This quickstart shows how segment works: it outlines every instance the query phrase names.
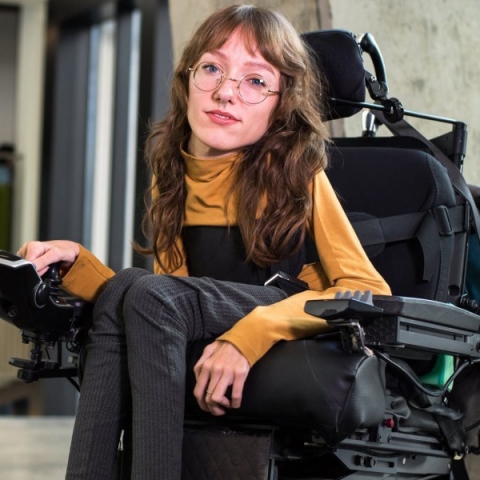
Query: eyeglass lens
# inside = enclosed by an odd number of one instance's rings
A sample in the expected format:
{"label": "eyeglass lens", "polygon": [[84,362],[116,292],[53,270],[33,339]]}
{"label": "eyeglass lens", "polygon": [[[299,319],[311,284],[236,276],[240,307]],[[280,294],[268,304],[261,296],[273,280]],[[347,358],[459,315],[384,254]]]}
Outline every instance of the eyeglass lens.
{"label": "eyeglass lens", "polygon": [[[238,85],[239,94],[245,102],[256,104],[262,102],[268,94],[268,86],[264,78],[256,74],[251,74],[242,78]],[[195,68],[193,78],[195,84],[200,90],[211,91],[217,88],[220,84],[224,75],[220,68],[214,64],[208,63],[201,63]]]}

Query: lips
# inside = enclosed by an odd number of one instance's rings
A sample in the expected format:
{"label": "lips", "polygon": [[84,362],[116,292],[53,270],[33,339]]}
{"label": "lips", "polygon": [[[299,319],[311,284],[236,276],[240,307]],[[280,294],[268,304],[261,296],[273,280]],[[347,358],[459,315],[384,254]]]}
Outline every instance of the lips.
{"label": "lips", "polygon": [[218,110],[211,110],[213,111],[208,111],[206,112],[212,122],[219,124],[226,125],[235,123],[239,121],[236,117],[226,112]]}

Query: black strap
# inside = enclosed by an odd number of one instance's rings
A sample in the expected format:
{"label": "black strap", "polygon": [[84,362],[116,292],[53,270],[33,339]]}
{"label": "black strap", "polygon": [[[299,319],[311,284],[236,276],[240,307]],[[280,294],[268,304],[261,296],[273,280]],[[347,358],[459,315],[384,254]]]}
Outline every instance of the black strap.
{"label": "black strap", "polygon": [[470,478],[466,468],[465,463],[464,457],[462,458],[457,460],[453,460],[452,465],[453,480],[469,480]]}
{"label": "black strap", "polygon": [[395,136],[404,136],[417,138],[427,145],[432,152],[434,156],[446,169],[454,188],[460,196],[464,198],[469,205],[471,212],[471,216],[475,230],[480,241],[480,215],[467,184],[461,173],[449,158],[431,141],[425,137],[409,123],[403,119],[395,123],[391,123],[385,116],[383,111],[372,110],[373,115],[392,132]]}
{"label": "black strap", "polygon": [[452,207],[438,206],[429,211],[416,212],[388,217],[378,218],[363,214],[349,213],[348,216],[361,243],[371,258],[379,254],[387,243],[408,240],[414,238],[418,239],[422,249],[424,261],[423,280],[430,281],[439,259],[444,257],[439,236],[444,237],[452,236],[453,234],[467,230],[465,206],[459,205]]}
{"label": "black strap", "polygon": [[[349,214],[349,217],[356,232],[360,239],[363,246],[367,246],[384,243],[406,240],[414,238],[418,228],[427,215],[433,215],[436,221],[438,234],[444,236],[465,231],[465,208],[462,204],[454,207],[445,207],[441,206],[430,211],[415,212],[387,217],[379,218],[374,217],[370,218],[357,219]],[[440,219],[439,211],[447,215],[446,220],[447,224],[443,223],[444,216]]]}

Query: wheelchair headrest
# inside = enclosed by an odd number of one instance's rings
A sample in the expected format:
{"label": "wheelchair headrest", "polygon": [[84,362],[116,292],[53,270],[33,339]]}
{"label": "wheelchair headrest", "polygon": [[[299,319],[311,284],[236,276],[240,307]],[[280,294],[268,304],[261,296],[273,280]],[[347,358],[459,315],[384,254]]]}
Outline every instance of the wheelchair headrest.
{"label": "wheelchair headrest", "polygon": [[335,98],[353,102],[364,102],[366,94],[365,71],[362,56],[362,50],[358,43],[354,34],[345,30],[334,29],[314,31],[302,34],[302,37],[313,52],[320,70],[326,90],[327,102],[327,116],[324,120],[348,117],[360,111],[363,107],[353,105],[341,104],[331,99]]}

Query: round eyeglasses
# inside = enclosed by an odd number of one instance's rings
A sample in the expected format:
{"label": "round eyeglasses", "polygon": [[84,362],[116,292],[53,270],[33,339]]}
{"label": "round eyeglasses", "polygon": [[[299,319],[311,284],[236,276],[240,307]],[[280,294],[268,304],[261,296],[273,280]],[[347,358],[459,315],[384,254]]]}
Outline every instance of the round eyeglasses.
{"label": "round eyeglasses", "polygon": [[249,74],[243,77],[239,80],[225,76],[225,75],[219,66],[213,63],[206,62],[202,62],[194,68],[190,67],[189,71],[193,72],[193,82],[199,90],[206,91],[212,91],[218,88],[225,79],[237,82],[237,88],[240,96],[245,103],[252,104],[257,104],[263,102],[267,96],[279,94],[281,92],[269,89],[267,81],[261,76],[257,74]]}

